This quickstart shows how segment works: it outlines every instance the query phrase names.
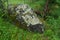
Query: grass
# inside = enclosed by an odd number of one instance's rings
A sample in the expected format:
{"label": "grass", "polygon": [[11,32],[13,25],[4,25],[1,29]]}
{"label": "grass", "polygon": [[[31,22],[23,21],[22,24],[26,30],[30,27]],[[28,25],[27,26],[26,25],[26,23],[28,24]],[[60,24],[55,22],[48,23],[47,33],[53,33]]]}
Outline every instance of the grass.
{"label": "grass", "polygon": [[[56,8],[56,10],[54,9],[54,10],[52,10],[52,14],[53,14],[52,16],[48,16],[48,19],[45,20],[46,23],[48,24],[46,24],[45,31],[43,34],[39,34],[39,33],[28,32],[30,31],[25,30],[18,27],[19,27],[10,23],[9,21],[5,21],[6,20],[0,17],[0,40],[60,40],[60,15],[59,15],[60,8],[59,7],[58,8]],[[36,9],[39,9],[40,8],[41,11],[42,11],[43,7],[42,7],[44,5],[45,2],[44,0],[41,0],[33,3],[28,0],[25,0],[25,1],[24,0],[9,0],[9,5],[11,2],[12,4],[20,4],[20,3],[26,3],[29,4],[30,6],[35,9],[36,8]],[[59,15],[57,19],[54,18],[53,15],[57,14],[56,15]],[[38,6],[38,8],[36,6]],[[55,14],[54,13],[55,13]]]}
{"label": "grass", "polygon": [[[26,30],[24,30],[20,28],[19,28],[12,24],[8,22],[5,22],[1,17],[0,20],[0,40],[30,40],[34,39],[32,40],[37,40],[39,36],[39,40],[41,36],[39,33],[33,33]],[[3,38],[4,38],[5,39],[3,39]]]}

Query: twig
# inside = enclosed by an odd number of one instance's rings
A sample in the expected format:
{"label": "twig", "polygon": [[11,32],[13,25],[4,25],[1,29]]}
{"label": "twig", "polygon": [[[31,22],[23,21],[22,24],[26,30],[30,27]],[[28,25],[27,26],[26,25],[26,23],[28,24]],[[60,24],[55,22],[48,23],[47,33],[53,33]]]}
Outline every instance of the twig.
{"label": "twig", "polygon": [[43,14],[42,12],[43,16],[41,17],[45,18],[47,14],[48,11],[49,13],[49,6],[48,8],[49,5],[49,1],[51,0],[47,0],[45,6],[44,7]]}

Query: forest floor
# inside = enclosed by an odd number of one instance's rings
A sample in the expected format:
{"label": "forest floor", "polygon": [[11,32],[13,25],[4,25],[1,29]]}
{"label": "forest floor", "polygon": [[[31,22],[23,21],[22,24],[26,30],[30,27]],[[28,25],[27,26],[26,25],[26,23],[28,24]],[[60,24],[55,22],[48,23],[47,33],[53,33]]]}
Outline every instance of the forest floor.
{"label": "forest floor", "polygon": [[[47,16],[49,17],[44,21],[48,24],[47,25],[45,28],[45,32],[42,34],[30,32],[26,30],[19,28],[15,25],[14,25],[7,21],[4,21],[4,19],[0,17],[0,40],[60,40],[60,13],[59,15],[60,11],[60,6],[56,5],[54,5],[52,10],[51,11],[52,15],[51,16]],[[45,1],[44,0],[33,2],[26,0],[17,0],[19,1],[15,0],[9,0],[9,2],[7,3],[11,4],[9,3],[14,4],[18,4],[22,3],[29,4],[32,8],[37,9],[39,9],[41,12],[43,9],[43,5],[44,7]],[[56,19],[54,15],[58,16]]]}

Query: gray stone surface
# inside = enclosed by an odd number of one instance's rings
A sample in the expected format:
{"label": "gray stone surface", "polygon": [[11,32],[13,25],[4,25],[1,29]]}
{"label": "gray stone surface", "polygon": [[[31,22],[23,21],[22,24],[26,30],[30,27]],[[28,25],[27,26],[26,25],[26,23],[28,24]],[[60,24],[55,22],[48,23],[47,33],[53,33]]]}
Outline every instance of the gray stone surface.
{"label": "gray stone surface", "polygon": [[31,7],[26,4],[20,4],[16,6],[16,7],[12,5],[8,6],[8,10],[12,13],[8,13],[11,15],[15,15],[16,19],[17,20],[22,23],[26,22],[25,23],[27,24],[28,30],[34,29],[34,30],[38,31],[42,31],[43,32],[44,31],[42,22],[41,22],[37,16],[38,15],[34,12],[33,11]]}

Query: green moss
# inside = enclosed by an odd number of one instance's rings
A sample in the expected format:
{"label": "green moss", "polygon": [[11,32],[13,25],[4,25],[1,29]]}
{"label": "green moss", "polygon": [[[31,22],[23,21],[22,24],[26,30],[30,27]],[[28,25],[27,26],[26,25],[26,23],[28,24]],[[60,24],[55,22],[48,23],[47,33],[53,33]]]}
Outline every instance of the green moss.
{"label": "green moss", "polygon": [[[46,31],[42,34],[30,32],[26,30],[22,29],[17,26],[10,23],[8,22],[10,21],[4,21],[6,20],[0,17],[0,40],[47,40],[45,39],[52,40],[60,40],[60,6],[56,5],[54,7],[54,4],[51,11],[51,15],[47,17],[46,21],[45,19],[46,23],[48,23],[49,24],[47,29],[44,30]],[[23,1],[25,0],[9,0],[9,4],[15,4],[26,3],[30,5],[31,7],[35,9],[35,8],[38,9],[40,9],[42,12],[43,8],[44,4],[45,4],[45,0],[42,0],[34,2],[31,2],[28,0]],[[54,15],[57,15],[58,17],[56,20],[54,17]],[[60,2],[59,0],[58,0],[57,1],[59,4]],[[37,8],[36,6],[37,6],[39,7]],[[0,13],[1,15],[1,11]]]}

